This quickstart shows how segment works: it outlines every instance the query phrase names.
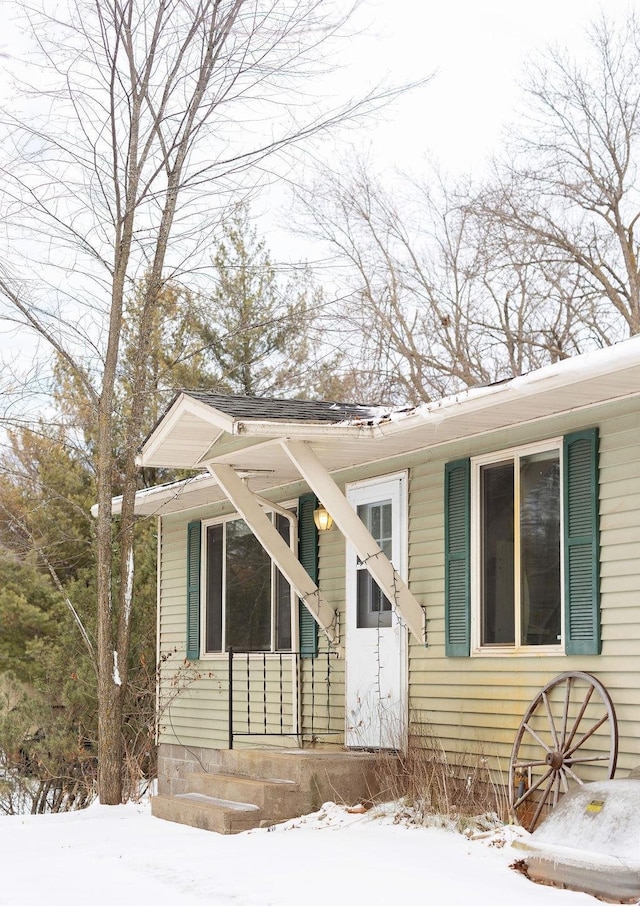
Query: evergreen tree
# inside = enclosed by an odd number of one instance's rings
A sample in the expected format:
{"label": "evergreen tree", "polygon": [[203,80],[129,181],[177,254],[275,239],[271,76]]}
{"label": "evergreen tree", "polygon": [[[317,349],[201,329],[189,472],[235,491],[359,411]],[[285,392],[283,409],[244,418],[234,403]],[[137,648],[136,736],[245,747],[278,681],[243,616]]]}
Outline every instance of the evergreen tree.
{"label": "evergreen tree", "polygon": [[196,329],[201,339],[209,369],[206,385],[210,389],[253,396],[314,397],[322,395],[323,369],[316,363],[315,358],[323,300],[322,293],[313,287],[310,272],[306,267],[288,279],[282,279],[267,250],[265,241],[258,238],[256,229],[251,225],[247,206],[239,205],[225,224],[213,258],[216,273],[213,291],[201,298]]}

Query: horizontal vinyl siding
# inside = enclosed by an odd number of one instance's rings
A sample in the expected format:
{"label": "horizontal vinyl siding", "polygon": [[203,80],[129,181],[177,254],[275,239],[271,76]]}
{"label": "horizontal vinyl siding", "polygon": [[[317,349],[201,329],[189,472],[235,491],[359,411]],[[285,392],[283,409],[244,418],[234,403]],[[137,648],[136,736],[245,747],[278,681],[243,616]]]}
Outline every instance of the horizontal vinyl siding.
{"label": "horizontal vinyl siding", "polygon": [[187,526],[190,516],[180,516],[164,517],[161,522],[161,551],[159,577],[161,593],[160,598],[160,632],[159,649],[161,661],[160,690],[159,742],[188,746],[227,747],[228,721],[226,702],[226,663],[206,661],[191,665],[186,663]]}
{"label": "horizontal vinyl siding", "polygon": [[[638,405],[632,402],[608,408],[616,415],[603,415],[605,409],[496,433],[490,438],[457,443],[424,454],[416,453],[344,477],[349,480],[409,469],[409,514],[408,569],[409,587],[427,612],[427,648],[410,637],[409,652],[410,714],[422,718],[447,750],[494,756],[505,775],[515,733],[532,698],[553,677],[568,670],[592,672],[608,689],[617,711],[621,738],[618,777],[640,762],[640,505],[640,414],[632,410]],[[448,658],[444,657],[444,546],[443,479],[445,462],[553,437],[596,425],[600,428],[600,485],[602,648],[601,656],[536,656]],[[227,746],[226,661],[200,661],[201,678],[173,697],[168,714],[161,717],[161,741],[216,747]],[[161,541],[161,655],[174,651],[163,670],[163,687],[171,687],[171,677],[184,659],[186,612],[186,528],[189,516],[164,517]],[[331,659],[328,687],[325,679],[327,639],[319,633],[320,657],[302,663],[301,713],[304,733],[326,743],[341,742],[344,725],[344,659]],[[319,584],[325,599],[340,613],[341,645],[345,647],[345,544],[336,527],[320,536]]]}
{"label": "horizontal vinyl siding", "polygon": [[[634,411],[608,418],[573,416],[546,433],[530,426],[491,443],[475,440],[438,459],[416,465],[411,471],[410,494],[410,587],[427,609],[428,648],[424,648],[411,639],[409,657],[411,714],[426,724],[447,749],[496,756],[505,771],[516,731],[531,700],[550,679],[566,670],[592,672],[607,688],[619,718],[620,746],[617,777],[640,763],[640,608],[640,415]],[[600,491],[602,654],[598,656],[547,656],[477,657],[450,659],[444,657],[444,554],[443,479],[445,462],[464,454],[472,456],[564,433],[596,424],[600,427]],[[622,413],[625,407],[618,404],[617,411]]]}
{"label": "horizontal vinyl siding", "polygon": [[[345,682],[344,659],[336,655],[329,645],[326,636],[320,630],[318,658],[306,659],[302,662],[301,712],[303,737],[307,741],[311,739],[327,744],[342,745],[344,741],[345,705]],[[345,609],[345,545],[343,537],[337,528],[319,534],[319,586],[323,595],[332,608],[339,613],[341,644],[344,645]]]}

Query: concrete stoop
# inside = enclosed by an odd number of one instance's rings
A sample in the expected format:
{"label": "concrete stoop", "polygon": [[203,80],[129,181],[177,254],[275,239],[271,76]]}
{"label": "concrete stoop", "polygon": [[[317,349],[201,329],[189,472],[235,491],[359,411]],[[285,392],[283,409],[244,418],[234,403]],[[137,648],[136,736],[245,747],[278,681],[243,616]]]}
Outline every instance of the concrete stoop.
{"label": "concrete stoop", "polygon": [[236,833],[252,828],[269,826],[317,810],[325,801],[334,801],[351,805],[372,800],[381,794],[380,773],[381,758],[394,758],[374,753],[301,750],[227,750],[219,752],[219,767],[215,773],[190,773],[186,777],[188,791],[174,795],[159,794],[152,798],[152,814],[160,818],[224,834]]}

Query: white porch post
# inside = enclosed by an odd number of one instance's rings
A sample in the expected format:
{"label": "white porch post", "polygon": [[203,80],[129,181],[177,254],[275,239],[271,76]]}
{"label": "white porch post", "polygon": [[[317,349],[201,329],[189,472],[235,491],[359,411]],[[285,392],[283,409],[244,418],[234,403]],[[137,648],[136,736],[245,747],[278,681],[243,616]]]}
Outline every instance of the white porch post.
{"label": "white porch post", "polygon": [[371,535],[329,473],[319,460],[309,444],[302,441],[283,439],[280,443],[310,487],[328,510],[342,533],[353,546],[358,556],[385,595],[397,608],[399,615],[419,642],[423,644],[425,640],[425,616],[422,608]]}
{"label": "white porch post", "polygon": [[332,644],[339,643],[336,614],[332,607],[323,598],[320,591],[257,501],[255,496],[238,476],[232,467],[226,464],[208,463],[207,468],[216,479],[227,497],[244,520],[313,616]]}

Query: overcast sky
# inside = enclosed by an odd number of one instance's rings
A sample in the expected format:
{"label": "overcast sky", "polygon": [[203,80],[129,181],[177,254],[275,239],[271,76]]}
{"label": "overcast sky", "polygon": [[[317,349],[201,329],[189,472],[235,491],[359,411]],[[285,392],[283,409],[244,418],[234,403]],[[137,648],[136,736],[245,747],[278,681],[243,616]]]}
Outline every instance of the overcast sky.
{"label": "overcast sky", "polygon": [[[540,0],[532,5],[510,0],[451,0],[447,3],[430,0],[363,0],[354,21],[354,38],[344,43],[345,67],[341,77],[354,93],[387,78],[399,84],[434,75],[427,85],[398,99],[375,122],[371,121],[347,138],[382,172],[396,168],[419,176],[431,160],[445,173],[481,173],[489,157],[499,152],[509,125],[515,120],[522,93],[518,90],[526,62],[549,45],[559,45],[579,57],[585,53],[587,28],[604,13],[601,0]],[[314,260],[314,251],[278,227],[270,215],[260,223],[275,257],[284,260],[299,257]],[[606,0],[606,17],[623,20],[629,10],[639,7],[624,0]],[[278,224],[289,216],[286,200]]]}
{"label": "overcast sky", "polygon": [[[345,67],[332,84],[346,88],[353,96],[386,78],[397,83],[419,79],[434,73],[427,86],[403,96],[374,121],[368,120],[362,128],[347,135],[348,141],[364,151],[381,172],[394,167],[419,173],[429,157],[445,171],[480,171],[489,154],[499,151],[505,126],[514,118],[519,96],[518,83],[525,61],[549,43],[557,43],[580,56],[584,47],[586,26],[603,12],[601,0],[538,0],[534,5],[508,0],[453,0],[447,3],[430,0],[363,0],[352,22],[353,36],[343,43]],[[0,51],[11,54],[16,42],[8,22],[7,4],[0,1]],[[606,0],[606,16],[622,19],[629,9],[638,7],[624,0]],[[278,244],[277,257],[284,255],[273,216],[274,227],[265,224],[270,244]],[[285,191],[275,193],[275,204],[287,206]],[[0,70],[0,95],[6,90],[7,80]]]}
{"label": "overcast sky", "polygon": [[[410,80],[434,72],[434,79],[427,87],[397,103],[391,124],[380,129],[377,146],[381,153],[414,163],[427,151],[452,168],[469,168],[499,145],[502,126],[509,121],[518,99],[518,83],[525,61],[550,42],[565,46],[577,54],[583,53],[585,28],[602,14],[603,5],[598,0],[538,0],[534,5],[506,0],[456,0],[448,3],[429,0],[366,0],[359,15],[368,32],[351,45],[357,70],[373,80],[376,72],[389,71],[397,80]],[[621,0],[606,0],[606,16],[623,19],[631,5]]]}

